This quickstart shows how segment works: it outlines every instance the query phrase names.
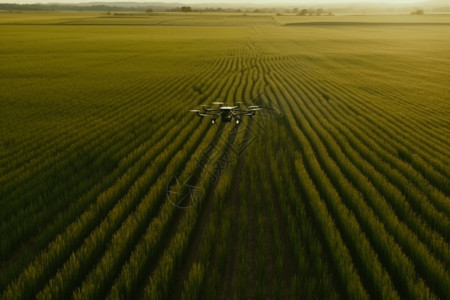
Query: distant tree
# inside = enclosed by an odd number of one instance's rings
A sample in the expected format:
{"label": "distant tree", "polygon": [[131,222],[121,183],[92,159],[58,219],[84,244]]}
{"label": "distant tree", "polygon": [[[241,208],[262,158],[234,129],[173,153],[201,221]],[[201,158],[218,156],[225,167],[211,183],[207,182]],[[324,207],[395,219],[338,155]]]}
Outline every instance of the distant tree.
{"label": "distant tree", "polygon": [[298,14],[299,11],[298,8],[294,8],[292,11],[293,13]]}
{"label": "distant tree", "polygon": [[302,9],[298,14],[298,15],[303,16],[304,16],[308,14],[308,9]]}
{"label": "distant tree", "polygon": [[153,9],[151,8],[149,8],[145,10],[147,11],[145,12],[149,13],[153,12]]}
{"label": "distant tree", "polygon": [[413,15],[423,15],[424,13],[423,9],[418,9],[412,12],[410,13]]}
{"label": "distant tree", "polygon": [[192,12],[192,10],[190,6],[183,6],[182,8],[181,6],[181,11],[184,12]]}
{"label": "distant tree", "polygon": [[323,13],[324,13],[324,10],[321,8],[320,8],[316,10],[316,15],[319,16]]}

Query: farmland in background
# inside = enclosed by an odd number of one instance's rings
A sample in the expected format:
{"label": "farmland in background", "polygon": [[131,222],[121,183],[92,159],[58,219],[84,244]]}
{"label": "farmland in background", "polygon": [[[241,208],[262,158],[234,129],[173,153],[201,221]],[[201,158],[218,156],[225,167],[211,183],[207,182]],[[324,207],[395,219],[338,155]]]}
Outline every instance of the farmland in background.
{"label": "farmland in background", "polygon": [[[265,298],[332,299],[405,298],[450,299],[450,233],[450,21],[447,16],[346,16],[307,18],[261,14],[115,14],[61,12],[31,13],[0,12],[0,299],[196,299]],[[188,111],[214,101],[263,106],[253,120],[246,119],[236,128],[234,124],[211,124]]]}

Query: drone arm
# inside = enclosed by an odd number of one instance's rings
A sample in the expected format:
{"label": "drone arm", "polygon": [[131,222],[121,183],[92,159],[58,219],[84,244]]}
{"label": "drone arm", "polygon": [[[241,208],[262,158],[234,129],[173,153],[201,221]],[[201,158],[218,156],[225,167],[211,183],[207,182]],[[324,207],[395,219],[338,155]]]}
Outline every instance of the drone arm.
{"label": "drone arm", "polygon": [[220,109],[209,109],[205,107],[207,106],[203,106],[203,110],[206,112],[210,112],[217,113],[221,111]]}
{"label": "drone arm", "polygon": [[237,111],[232,111],[232,114],[235,116],[242,115],[247,116],[251,116],[255,115],[256,111],[254,110],[241,110]]}

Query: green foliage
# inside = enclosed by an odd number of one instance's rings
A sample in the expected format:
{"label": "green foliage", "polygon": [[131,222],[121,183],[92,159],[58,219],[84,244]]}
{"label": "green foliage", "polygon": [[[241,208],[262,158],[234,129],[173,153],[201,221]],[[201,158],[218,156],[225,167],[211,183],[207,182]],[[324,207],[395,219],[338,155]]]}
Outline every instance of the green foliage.
{"label": "green foliage", "polygon": [[194,264],[189,274],[186,282],[185,283],[185,287],[182,295],[182,299],[190,300],[199,299],[200,295],[200,291],[205,271],[203,265],[199,264]]}

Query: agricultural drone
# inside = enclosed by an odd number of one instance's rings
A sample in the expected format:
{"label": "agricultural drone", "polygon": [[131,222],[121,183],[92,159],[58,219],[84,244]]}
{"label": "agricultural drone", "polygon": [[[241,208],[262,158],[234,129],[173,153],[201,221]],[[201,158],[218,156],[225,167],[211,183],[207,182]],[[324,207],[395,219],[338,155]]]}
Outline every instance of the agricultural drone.
{"label": "agricultural drone", "polygon": [[240,124],[242,116],[249,116],[251,119],[253,115],[255,115],[257,110],[261,110],[262,108],[258,106],[254,105],[253,106],[249,106],[245,109],[241,107],[242,102],[238,102],[233,106],[227,106],[222,102],[213,102],[212,105],[219,105],[219,108],[210,108],[209,109],[207,105],[203,105],[203,110],[191,110],[189,111],[194,112],[201,118],[209,116],[211,117],[211,123],[216,125],[216,119],[221,117],[222,122],[229,123],[234,119],[236,124]]}

